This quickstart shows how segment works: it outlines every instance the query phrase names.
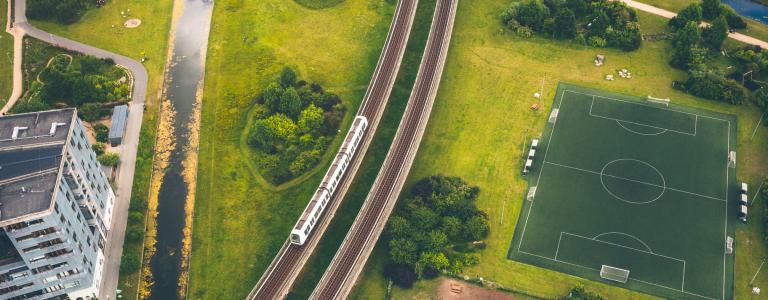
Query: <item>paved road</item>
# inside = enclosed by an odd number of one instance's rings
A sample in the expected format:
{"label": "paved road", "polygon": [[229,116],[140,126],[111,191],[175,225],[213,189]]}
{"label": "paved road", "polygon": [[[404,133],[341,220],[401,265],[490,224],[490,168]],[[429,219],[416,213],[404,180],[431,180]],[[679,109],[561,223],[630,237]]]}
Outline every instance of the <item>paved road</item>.
{"label": "paved road", "polygon": [[[102,276],[102,283],[98,299],[115,299],[124,239],[135,168],[136,157],[147,89],[148,76],[146,70],[142,64],[130,58],[48,33],[38,29],[29,24],[25,16],[26,0],[16,0],[14,29],[19,34],[25,34],[65,49],[103,58],[109,58],[132,72],[134,81],[134,87],[132,100],[129,104],[129,115],[125,135],[120,150],[121,161],[116,181],[117,188],[116,193],[117,198],[113,212],[111,227],[109,231],[105,248],[105,265]],[[21,49],[16,49],[15,56],[21,54]],[[15,71],[14,76],[18,76]]]}
{"label": "paved road", "polygon": [[[637,9],[643,11],[664,17],[670,19],[676,16],[678,14],[673,12],[653,6],[640,2],[632,0],[620,0],[629,6]],[[763,41],[756,38],[739,33],[729,33],[729,37],[735,40],[743,42],[749,44],[758,46],[764,49],[768,49],[768,42]],[[702,25],[708,25],[705,21]]]}
{"label": "paved road", "polygon": [[352,226],[319,283],[314,290],[310,298],[318,300],[345,299],[351,291],[384,228],[407,178],[427,124],[440,82],[450,42],[458,0],[439,0],[437,2],[427,42],[418,72],[406,109],[386,158],[363,205]]}

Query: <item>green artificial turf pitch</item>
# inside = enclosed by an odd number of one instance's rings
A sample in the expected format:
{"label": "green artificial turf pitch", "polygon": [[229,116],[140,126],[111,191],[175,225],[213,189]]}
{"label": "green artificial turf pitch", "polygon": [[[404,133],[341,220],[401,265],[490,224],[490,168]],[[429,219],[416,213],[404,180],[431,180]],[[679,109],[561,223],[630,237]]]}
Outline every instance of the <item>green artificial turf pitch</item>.
{"label": "green artificial turf pitch", "polygon": [[[737,196],[736,169],[728,163],[729,151],[735,151],[736,120],[734,116],[676,106],[649,102],[644,98],[632,97],[560,83],[552,111],[558,110],[556,119],[549,119],[535,156],[532,170],[527,179],[536,191],[532,198],[526,196],[509,254],[511,259],[668,298],[684,299],[731,299],[733,295],[733,255],[725,253],[726,236],[734,236],[734,227],[737,223]],[[629,270],[629,280],[625,283],[611,282],[600,277],[599,271],[603,265]]]}

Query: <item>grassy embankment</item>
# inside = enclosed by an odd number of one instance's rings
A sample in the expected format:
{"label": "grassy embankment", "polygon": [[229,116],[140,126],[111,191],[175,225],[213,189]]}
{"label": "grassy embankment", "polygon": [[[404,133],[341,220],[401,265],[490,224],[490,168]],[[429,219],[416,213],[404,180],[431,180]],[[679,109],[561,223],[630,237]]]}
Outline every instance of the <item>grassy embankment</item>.
{"label": "grassy embankment", "polygon": [[324,9],[333,7],[345,1],[346,0],[295,0],[297,3],[311,9]]}
{"label": "grassy embankment", "polygon": [[[166,61],[169,32],[171,25],[173,0],[160,0],[152,1],[130,0],[128,1],[108,1],[106,5],[97,9],[92,9],[85,13],[79,22],[71,25],[64,25],[48,22],[31,22],[38,28],[94,46],[139,60],[143,51],[149,59],[144,63],[149,75],[149,81],[144,118],[141,131],[131,203],[131,210],[145,214],[156,132],[156,123],[163,80],[163,72]],[[139,276],[138,272],[126,273],[121,272],[119,287],[123,292],[123,299],[135,299]],[[140,257],[143,246],[142,241],[126,240],[123,256]],[[127,29],[122,26],[126,19],[121,17],[120,12],[131,9],[131,18],[139,18],[143,22],[139,28]],[[143,223],[128,225],[144,228]],[[136,264],[141,263],[135,259]]]}
{"label": "grassy embankment", "polygon": [[[332,8],[321,10],[310,10],[292,1],[266,0],[262,1],[229,1],[215,5],[209,44],[202,114],[200,146],[191,261],[189,297],[193,299],[239,299],[244,297],[258,280],[284,241],[330,163],[335,150],[329,150],[319,165],[304,179],[277,186],[267,184],[250,164],[243,162],[244,144],[242,134],[253,99],[286,64],[294,67],[303,79],[320,83],[327,90],[341,96],[348,110],[341,128],[348,127],[363,97],[385,38],[394,8],[394,1],[346,1]],[[328,148],[337,150],[342,138],[336,138]]]}
{"label": "grassy embankment", "polygon": [[[696,98],[672,89],[670,81],[685,79],[685,73],[667,66],[670,51],[667,42],[645,42],[640,50],[628,53],[610,49],[595,49],[538,37],[524,39],[505,32],[498,23],[497,15],[509,2],[485,1],[460,2],[452,41],[442,82],[428,127],[409,179],[410,184],[420,178],[438,173],[460,177],[481,189],[478,205],[490,214],[491,228],[487,249],[481,252],[480,264],[464,271],[466,275],[496,282],[521,293],[547,298],[561,297],[574,285],[581,284],[611,299],[638,299],[651,297],[639,293],[508,260],[507,253],[520,211],[526,184],[519,175],[521,151],[526,141],[542,133],[558,80],[623,93],[671,98],[675,103],[735,114],[739,117],[738,139],[739,159],[738,178],[756,187],[768,168],[768,130],[760,127],[754,140],[750,138],[761,113],[752,105],[732,106]],[[762,203],[755,203],[749,227],[740,226],[737,231],[736,299],[750,299],[748,283],[766,253],[760,230]],[[386,250],[378,245],[353,296],[359,299],[380,299],[386,294],[387,283],[382,274]],[[435,281],[426,281],[409,290],[393,288],[393,299],[423,298],[434,295]],[[645,33],[657,33],[666,29],[664,19],[640,12],[641,25]],[[634,74],[631,80],[604,81],[604,75],[626,67]],[[530,105],[538,101],[531,96],[542,87],[543,82],[542,108],[535,112],[530,111]],[[594,54],[606,54],[607,64],[599,68],[593,65]],[[768,286],[768,272],[763,272],[756,279],[757,286]]]}
{"label": "grassy embankment", "polygon": [[[748,17],[744,17],[744,19],[747,24],[747,28],[742,30],[738,30],[738,32],[760,39],[764,41],[768,41],[768,26],[759,21],[752,19]],[[640,2],[652,5],[664,9],[675,12],[678,12],[690,4],[702,1],[694,0],[640,0]]]}
{"label": "grassy embankment", "polygon": [[0,1],[0,107],[6,103],[12,92],[13,82],[12,75],[13,77],[13,37],[5,31],[5,25],[6,27],[8,5],[6,1]]}

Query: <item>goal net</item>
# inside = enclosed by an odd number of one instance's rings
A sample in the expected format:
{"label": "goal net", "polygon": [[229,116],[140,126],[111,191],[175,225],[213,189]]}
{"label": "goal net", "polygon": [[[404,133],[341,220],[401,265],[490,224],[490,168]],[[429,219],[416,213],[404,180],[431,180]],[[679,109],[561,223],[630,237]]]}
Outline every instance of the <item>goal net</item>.
{"label": "goal net", "polygon": [[529,189],[526,199],[529,201],[533,201],[537,188],[538,187],[534,186]]}
{"label": "goal net", "polygon": [[650,96],[647,96],[647,101],[654,103],[660,104],[668,106],[671,101],[670,98],[658,98]]}
{"label": "goal net", "polygon": [[622,269],[605,265],[602,265],[600,272],[600,276],[605,279],[613,281],[622,283],[626,283],[628,279],[629,275],[629,270]]}
{"label": "goal net", "polygon": [[554,123],[557,118],[559,111],[560,110],[556,108],[554,109],[553,109],[549,117],[549,123]]}
{"label": "goal net", "polygon": [[735,151],[731,151],[729,152],[728,161],[728,167],[733,168],[737,167],[736,166],[736,153]]}

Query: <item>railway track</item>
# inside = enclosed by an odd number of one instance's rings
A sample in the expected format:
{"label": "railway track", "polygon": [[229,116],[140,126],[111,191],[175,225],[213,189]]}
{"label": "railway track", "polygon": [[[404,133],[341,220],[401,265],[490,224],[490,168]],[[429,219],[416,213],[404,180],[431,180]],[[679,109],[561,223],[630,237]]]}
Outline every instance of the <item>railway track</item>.
{"label": "railway track", "polygon": [[318,243],[350,185],[372,140],[395,82],[405,50],[415,15],[418,0],[400,0],[397,7],[387,38],[372,78],[357,115],[365,116],[369,121],[368,129],[358,149],[358,154],[354,157],[335,194],[330,200],[326,209],[319,219],[318,224],[302,246],[294,245],[287,239],[270,265],[249,294],[246,299],[277,299],[284,298],[289,291],[293,283]]}
{"label": "railway track", "polygon": [[407,107],[387,157],[361,210],[330,265],[309,299],[345,299],[350,292],[386,223],[409,172],[417,151],[432,108],[439,84],[450,40],[458,0],[438,0],[424,54]]}

